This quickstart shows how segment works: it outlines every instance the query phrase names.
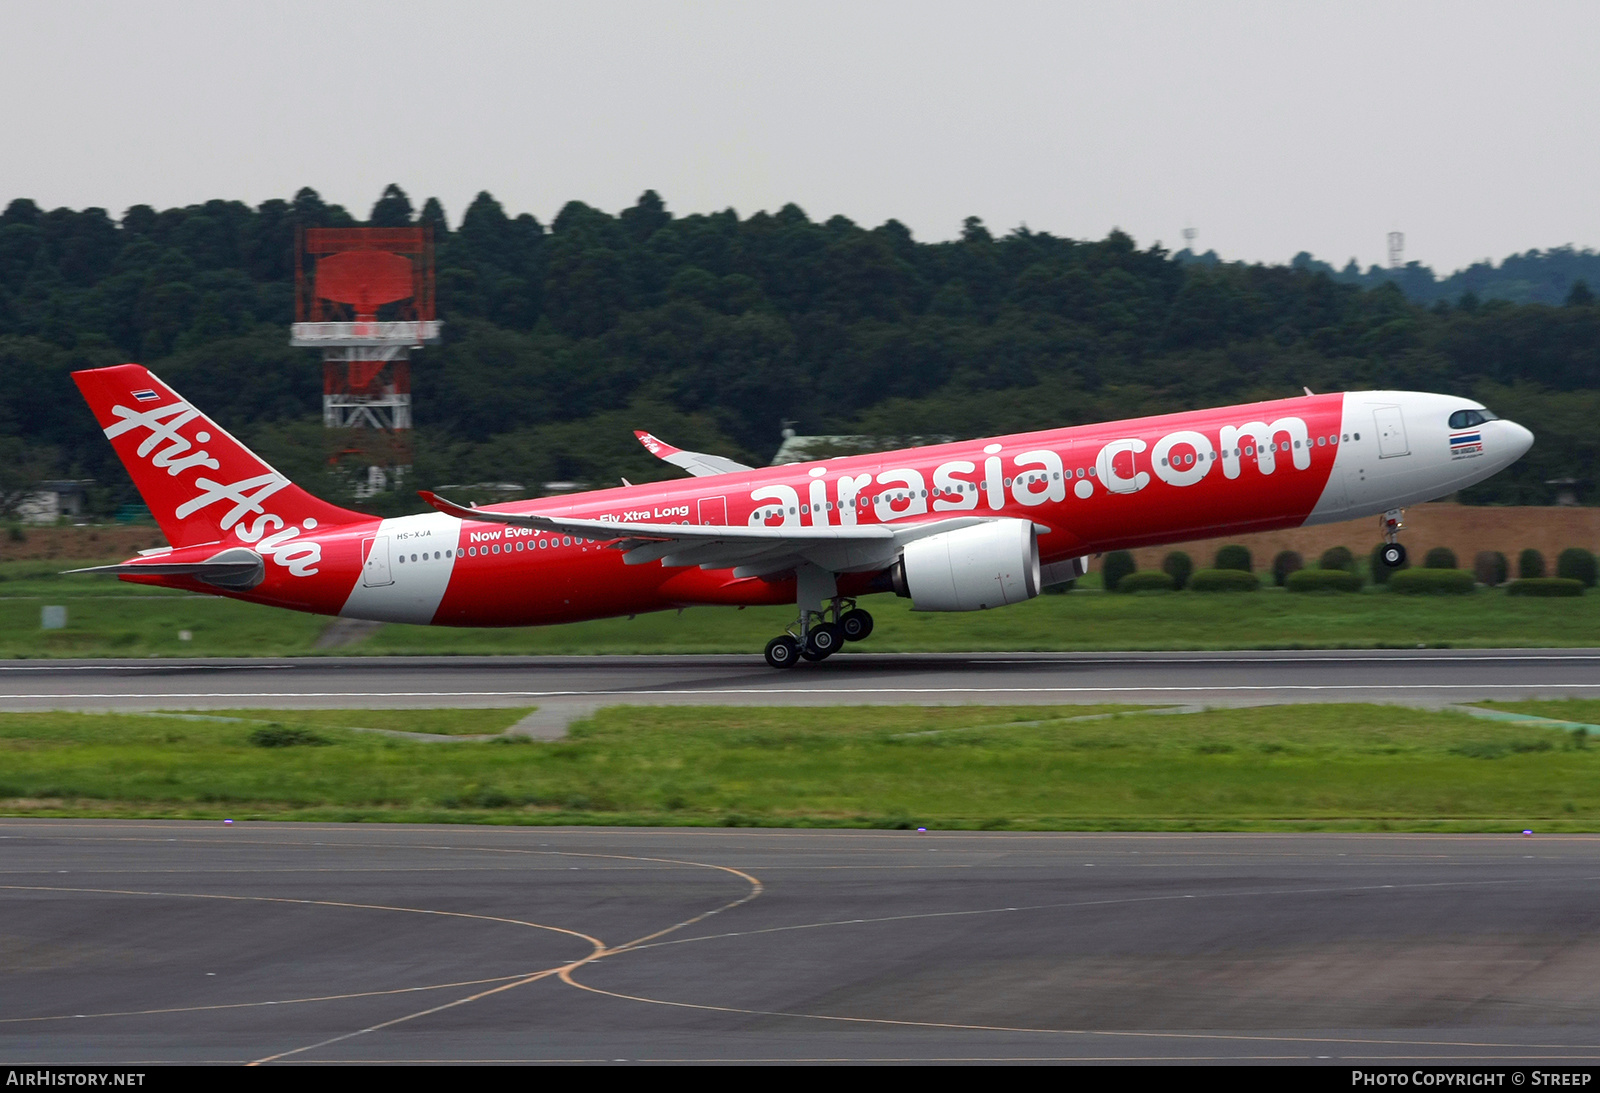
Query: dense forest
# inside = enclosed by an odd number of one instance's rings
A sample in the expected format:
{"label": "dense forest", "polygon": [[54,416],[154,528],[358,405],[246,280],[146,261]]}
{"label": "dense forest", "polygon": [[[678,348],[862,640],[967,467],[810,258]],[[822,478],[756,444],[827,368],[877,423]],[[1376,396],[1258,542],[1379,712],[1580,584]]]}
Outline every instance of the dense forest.
{"label": "dense forest", "polygon": [[138,359],[312,490],[346,491],[351,468],[331,464],[320,420],[320,364],[315,352],[288,347],[296,227],[428,223],[435,234],[443,343],[414,356],[415,467],[403,491],[371,500],[377,511],[415,510],[412,488],[484,481],[608,483],[676,475],[637,447],[630,431],[644,427],[677,444],[767,463],[787,422],[803,433],[865,433],[886,437],[996,433],[1321,390],[1392,386],[1469,394],[1533,428],[1540,439],[1524,462],[1463,498],[1478,503],[1542,503],[1553,499],[1552,479],[1578,479],[1580,499],[1593,502],[1600,451],[1600,307],[1579,274],[1596,262],[1589,252],[1553,251],[1507,259],[1510,279],[1565,287],[1560,303],[1517,303],[1468,286],[1448,299],[1430,270],[1431,303],[1407,298],[1404,271],[1336,271],[1303,255],[1288,266],[1246,265],[1145,247],[1119,231],[1092,242],[1018,229],[998,237],[973,217],[954,242],[920,243],[896,220],[868,229],[839,216],[819,223],[793,204],[771,212],[674,216],[653,191],[615,215],[572,201],[547,226],[480,193],[454,225],[432,198],[419,209],[391,185],[363,221],[309,189],[256,207],[222,200],[161,211],[135,205],[117,221],[100,208],[45,210],[15,199],[0,216],[0,469],[7,478],[94,478],[93,507],[106,513],[135,497],[67,376],[74,369]]}
{"label": "dense forest", "polygon": [[[1290,263],[1293,269],[1326,274],[1337,282],[1370,289],[1392,282],[1410,301],[1425,304],[1467,302],[1468,306],[1486,301],[1558,305],[1567,302],[1576,285],[1600,286],[1600,253],[1568,246],[1511,255],[1497,265],[1487,259],[1441,278],[1429,267],[1413,260],[1395,269],[1374,265],[1362,272],[1352,258],[1341,270],[1316,259],[1308,252],[1298,253]],[[1213,251],[1194,257],[1184,250],[1174,257],[1181,262],[1221,263]]]}

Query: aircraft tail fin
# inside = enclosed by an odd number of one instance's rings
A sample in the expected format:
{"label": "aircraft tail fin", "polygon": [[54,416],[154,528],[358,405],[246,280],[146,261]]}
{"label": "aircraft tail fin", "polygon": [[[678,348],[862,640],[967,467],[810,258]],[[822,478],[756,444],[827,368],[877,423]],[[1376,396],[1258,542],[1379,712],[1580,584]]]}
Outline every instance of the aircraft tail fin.
{"label": "aircraft tail fin", "polygon": [[217,542],[231,536],[246,545],[264,546],[320,526],[369,521],[373,518],[320,501],[299,488],[139,364],[124,365],[76,372],[72,376],[168,541],[175,547]]}

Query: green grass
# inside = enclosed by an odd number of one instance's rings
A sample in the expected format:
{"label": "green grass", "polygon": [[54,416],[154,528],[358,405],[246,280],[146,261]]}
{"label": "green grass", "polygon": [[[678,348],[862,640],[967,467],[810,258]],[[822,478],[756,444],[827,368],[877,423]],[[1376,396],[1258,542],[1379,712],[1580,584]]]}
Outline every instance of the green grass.
{"label": "green grass", "polygon": [[[1004,609],[966,614],[916,613],[904,599],[878,595],[861,601],[874,615],[877,627],[862,651],[1034,651],[1301,648],[1579,646],[1600,645],[1600,595],[1562,601],[1517,599],[1492,589],[1450,598],[1405,597],[1379,591],[1331,596],[1294,595],[1275,589],[1255,593],[1134,596],[1084,592],[1042,597]],[[357,648],[363,653],[609,653],[758,651],[790,618],[789,608],[704,608],[566,625],[496,631],[388,625]]]}
{"label": "green grass", "polygon": [[1474,704],[1487,708],[1588,725],[1600,725],[1600,699],[1562,699],[1554,700],[1498,701],[1482,701]]}
{"label": "green grass", "polygon": [[[329,621],[325,618],[206,596],[189,596],[165,591],[154,595],[135,593],[104,595],[61,595],[19,599],[0,592],[0,658],[180,656],[262,656],[308,654]],[[48,631],[40,629],[40,608],[48,603],[67,607],[67,628]],[[188,631],[192,640],[181,641],[181,632]]]}
{"label": "green grass", "polygon": [[[493,742],[424,743],[336,728],[373,721],[369,710],[269,713],[281,730],[304,729],[319,746],[260,747],[249,742],[259,725],[132,715],[0,714],[0,812],[25,815],[683,825],[841,826],[1082,830],[1273,830],[1590,831],[1600,829],[1600,747],[1578,747],[1570,734],[1442,712],[1366,705],[1298,705],[1171,715],[1135,711],[1100,720],[1075,720],[1105,707],[612,708],[574,726],[570,739],[553,744]],[[438,725],[440,711],[395,712],[384,727]],[[473,711],[475,727],[505,726],[525,711]]]}
{"label": "green grass", "polygon": [[277,723],[319,730],[323,728],[362,728],[436,735],[461,736],[499,734],[537,707],[508,708],[363,709],[359,710],[300,710],[290,711],[267,709],[207,710],[202,714],[188,715],[199,717],[235,718],[243,721]]}
{"label": "green grass", "polygon": [[[882,594],[861,601],[876,616],[876,630],[861,651],[1035,651],[1295,648],[1600,646],[1600,595],[1554,600],[1507,597],[1500,589],[1439,598],[1401,596],[1373,589],[1358,594],[1296,595],[1270,588],[1256,593],[1128,596],[1086,591],[1047,596],[1001,610],[963,614],[916,614],[905,600]],[[0,658],[42,657],[303,655],[312,653],[328,619],[213,597],[193,596],[94,577],[61,577],[54,570],[74,563],[0,564]],[[549,627],[487,629],[386,625],[357,643],[327,650],[335,654],[550,654],[711,652],[755,654],[790,621],[792,608],[696,608]],[[68,628],[41,632],[38,609],[47,603],[67,606]],[[189,643],[178,640],[183,629],[193,634]]]}

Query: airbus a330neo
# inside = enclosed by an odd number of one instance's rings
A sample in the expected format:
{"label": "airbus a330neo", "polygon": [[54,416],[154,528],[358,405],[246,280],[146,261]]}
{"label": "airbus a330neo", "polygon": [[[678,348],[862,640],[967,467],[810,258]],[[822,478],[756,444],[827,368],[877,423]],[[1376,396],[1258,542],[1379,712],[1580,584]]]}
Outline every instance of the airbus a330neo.
{"label": "airbus a330neo", "polygon": [[761,468],[672,447],[643,432],[638,437],[652,453],[689,473],[685,479],[469,509],[424,492],[433,512],[383,520],[337,507],[306,494],[140,365],[78,371],[74,378],[171,545],[103,569],[130,580],[345,618],[456,626],[510,626],[566,622],[697,605],[797,605],[796,621],[764,651],[774,668],[821,660],[872,632],[872,617],[855,604],[866,593],[894,592],[922,611],[972,611],[1016,603],[1084,573],[1088,557],[1106,551],[1386,514],[1386,562],[1403,563],[1398,509],[1467,487],[1503,469],[1528,450],[1533,434],[1468,399],[1428,393],[1373,391],[1318,395]]}

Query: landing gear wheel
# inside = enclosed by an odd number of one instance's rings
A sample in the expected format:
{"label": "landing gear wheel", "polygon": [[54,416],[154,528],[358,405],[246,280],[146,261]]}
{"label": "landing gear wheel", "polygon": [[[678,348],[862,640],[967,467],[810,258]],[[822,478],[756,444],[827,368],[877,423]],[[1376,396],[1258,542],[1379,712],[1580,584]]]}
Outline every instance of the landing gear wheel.
{"label": "landing gear wheel", "polygon": [[1405,563],[1407,555],[1404,546],[1398,543],[1389,543],[1384,546],[1380,555],[1381,560],[1386,567],[1397,568]]}
{"label": "landing gear wheel", "polygon": [[861,609],[853,609],[844,613],[839,619],[838,626],[845,640],[854,642],[863,640],[872,634],[874,621],[869,612]]}
{"label": "landing gear wheel", "polygon": [[811,628],[801,655],[811,661],[821,661],[839,650],[843,645],[844,639],[839,626],[831,623],[821,623]]}
{"label": "landing gear wheel", "polygon": [[788,635],[780,635],[769,642],[765,649],[764,655],[769,666],[780,669],[791,668],[797,664],[800,657],[800,644]]}

